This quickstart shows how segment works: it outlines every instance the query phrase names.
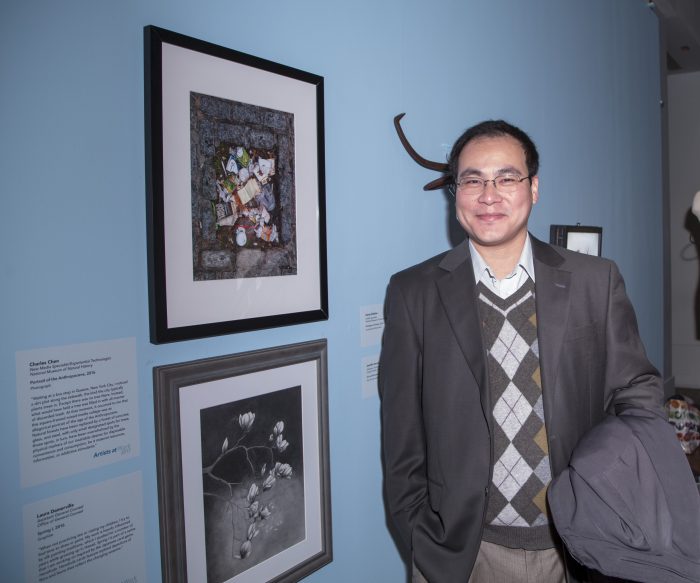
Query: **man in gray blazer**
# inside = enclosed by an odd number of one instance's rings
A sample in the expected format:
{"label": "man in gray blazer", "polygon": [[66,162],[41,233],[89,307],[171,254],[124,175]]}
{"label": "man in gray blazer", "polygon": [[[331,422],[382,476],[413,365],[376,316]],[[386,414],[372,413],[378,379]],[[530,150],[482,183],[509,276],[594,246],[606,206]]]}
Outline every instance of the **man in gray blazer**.
{"label": "man in gray blazer", "polygon": [[385,309],[386,323],[380,365],[385,491],[388,510],[399,535],[413,559],[413,580],[434,583],[541,583],[582,580],[577,564],[565,558],[545,500],[548,483],[567,466],[571,452],[582,435],[602,418],[631,406],[660,411],[663,392],[658,372],[648,361],[638,333],[636,318],[615,263],[551,246],[529,235],[527,228],[530,211],[538,199],[538,152],[525,132],[503,121],[487,121],[468,129],[455,143],[448,163],[454,180],[456,215],[469,237],[454,249],[394,275],[388,286]]}

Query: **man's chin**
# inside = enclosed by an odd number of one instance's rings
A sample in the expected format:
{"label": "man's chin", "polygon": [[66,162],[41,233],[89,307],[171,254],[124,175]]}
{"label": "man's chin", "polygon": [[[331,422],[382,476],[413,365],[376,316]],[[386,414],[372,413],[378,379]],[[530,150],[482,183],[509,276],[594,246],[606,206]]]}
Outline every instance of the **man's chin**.
{"label": "man's chin", "polygon": [[469,233],[469,237],[472,242],[477,248],[481,247],[487,249],[506,248],[512,245],[521,245],[523,242],[526,235],[526,231],[525,233],[508,236],[501,233],[489,233],[485,234],[481,233]]}

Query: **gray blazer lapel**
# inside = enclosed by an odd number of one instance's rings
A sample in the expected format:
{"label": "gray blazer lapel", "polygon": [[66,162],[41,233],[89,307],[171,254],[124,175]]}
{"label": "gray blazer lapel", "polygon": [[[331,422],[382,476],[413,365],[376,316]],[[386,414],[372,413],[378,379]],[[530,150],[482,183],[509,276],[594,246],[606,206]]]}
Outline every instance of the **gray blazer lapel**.
{"label": "gray blazer lapel", "polygon": [[[482,404],[486,407],[488,395],[485,362],[485,356],[478,313],[475,281],[469,251],[468,240],[465,241],[450,251],[440,263],[440,267],[445,270],[445,274],[436,283],[441,301],[454,335],[461,350],[465,357],[482,395]],[[491,419],[489,414],[486,419]]]}
{"label": "gray blazer lapel", "polygon": [[571,272],[558,268],[564,260],[554,249],[531,236],[535,271],[537,320],[544,405],[550,416],[555,412],[555,395],[553,389],[556,385],[558,368],[569,311],[570,301]]}

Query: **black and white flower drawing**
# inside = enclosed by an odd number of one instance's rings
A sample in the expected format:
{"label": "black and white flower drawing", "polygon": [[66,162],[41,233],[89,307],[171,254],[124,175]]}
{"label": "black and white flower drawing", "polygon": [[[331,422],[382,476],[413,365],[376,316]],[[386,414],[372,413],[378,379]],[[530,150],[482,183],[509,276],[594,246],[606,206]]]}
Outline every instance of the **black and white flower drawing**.
{"label": "black and white flower drawing", "polygon": [[202,474],[204,498],[208,583],[225,581],[303,539],[304,533],[303,460],[301,444],[301,403],[299,386],[201,411],[203,469]]}

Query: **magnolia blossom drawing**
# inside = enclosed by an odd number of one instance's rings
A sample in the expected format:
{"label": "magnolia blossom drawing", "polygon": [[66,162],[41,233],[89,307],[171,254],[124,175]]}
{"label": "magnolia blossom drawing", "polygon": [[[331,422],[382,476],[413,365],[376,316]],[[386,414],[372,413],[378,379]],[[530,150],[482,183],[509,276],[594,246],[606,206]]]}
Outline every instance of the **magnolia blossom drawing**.
{"label": "magnolia blossom drawing", "polygon": [[[234,414],[229,414],[223,424],[221,436],[218,429],[213,433],[220,438],[213,452],[213,435],[203,441],[203,477],[207,539],[208,581],[212,583],[223,581],[249,568],[303,538],[303,478],[297,475],[297,468],[302,465],[299,428],[301,411],[295,407],[287,408],[287,401],[298,392],[298,388],[278,392],[292,391],[292,394],[273,394],[239,403]],[[205,419],[221,418],[222,411],[216,411]],[[209,456],[204,455],[204,448],[209,449]]]}

